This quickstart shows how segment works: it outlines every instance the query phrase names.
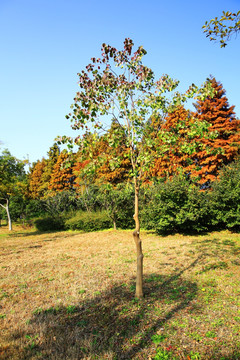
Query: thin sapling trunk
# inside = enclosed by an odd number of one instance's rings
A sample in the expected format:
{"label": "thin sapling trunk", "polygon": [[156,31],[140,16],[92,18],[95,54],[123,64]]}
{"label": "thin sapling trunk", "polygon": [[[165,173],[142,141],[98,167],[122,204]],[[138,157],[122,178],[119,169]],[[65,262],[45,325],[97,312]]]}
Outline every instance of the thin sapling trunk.
{"label": "thin sapling trunk", "polygon": [[136,180],[135,183],[135,212],[134,216],[135,224],[135,229],[133,233],[133,237],[136,245],[137,255],[137,264],[136,285],[136,291],[135,295],[138,299],[143,297],[143,259],[142,246],[142,242],[140,238],[140,232],[139,211],[139,188],[136,183]]}
{"label": "thin sapling trunk", "polygon": [[7,213],[8,223],[9,231],[12,231],[12,225],[9,209],[9,201],[10,200],[6,199],[6,206],[5,206],[1,204],[0,205],[5,209]]}

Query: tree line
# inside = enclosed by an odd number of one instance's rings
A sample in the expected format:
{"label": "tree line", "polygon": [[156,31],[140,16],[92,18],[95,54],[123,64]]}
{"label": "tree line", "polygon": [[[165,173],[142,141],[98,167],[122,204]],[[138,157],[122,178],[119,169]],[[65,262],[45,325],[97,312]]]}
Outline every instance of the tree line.
{"label": "tree line", "polygon": [[[151,136],[154,140],[150,150],[154,153],[152,162],[144,173],[143,180],[145,188],[169,180],[179,175],[200,190],[211,189],[214,182],[218,179],[220,170],[238,158],[240,141],[239,120],[235,118],[234,106],[230,106],[222,85],[213,76],[210,80],[215,92],[214,96],[199,100],[195,104],[195,112],[185,109],[183,105],[178,107],[172,112],[168,113],[164,119],[159,117],[150,118],[151,126]],[[0,159],[2,217],[4,217],[5,209],[8,216],[8,203],[11,198],[13,217],[15,221],[18,216],[24,221],[24,217],[31,217],[30,212],[37,213],[33,210],[28,209],[29,204],[33,204],[39,200],[46,201],[60,193],[69,192],[77,197],[81,197],[89,190],[92,185],[99,187],[109,186],[114,189],[121,188],[121,184],[132,183],[129,149],[126,145],[125,130],[113,121],[111,126],[107,133],[99,135],[90,132],[86,135],[87,139],[85,148],[81,147],[73,154],[69,155],[68,151],[61,149],[56,143],[49,149],[47,158],[43,158],[32,164],[29,173],[25,172],[24,168],[26,161],[19,161],[6,150],[2,152]],[[119,134],[117,146],[108,142],[117,127]],[[188,123],[193,122],[198,128],[202,128],[202,138]],[[85,210],[93,209],[86,201],[81,208]],[[159,137],[160,130],[164,135]]]}
{"label": "tree line", "polygon": [[[183,105],[177,107],[174,111],[167,114],[165,118],[159,117],[150,118],[151,127],[149,127],[150,136],[153,140],[150,146],[150,150],[153,155],[152,159],[143,175],[143,183],[154,183],[171,178],[175,175],[182,174],[201,189],[207,189],[217,179],[221,168],[238,158],[240,139],[239,120],[235,118],[234,106],[230,106],[224,90],[222,84],[212,77],[210,81],[215,93],[213,97],[207,97],[203,100],[198,100],[195,104],[195,112],[185,109]],[[129,150],[126,140],[125,129],[113,120],[109,130],[103,136],[90,132],[85,135],[85,147],[81,147],[78,151],[70,156],[67,151],[61,151],[57,144],[50,148],[47,159],[43,158],[32,166],[29,176],[29,197],[34,198],[42,198],[54,195],[60,191],[71,190],[83,192],[88,183],[102,184],[107,183],[114,185],[131,181],[131,175],[130,171],[131,165]],[[118,133],[117,144],[111,143],[111,136],[117,129]]]}

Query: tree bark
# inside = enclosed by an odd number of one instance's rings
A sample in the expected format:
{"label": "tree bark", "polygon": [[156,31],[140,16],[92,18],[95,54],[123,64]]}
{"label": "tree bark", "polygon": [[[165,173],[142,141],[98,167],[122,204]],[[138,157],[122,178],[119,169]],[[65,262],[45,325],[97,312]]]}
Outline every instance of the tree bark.
{"label": "tree bark", "polygon": [[136,285],[136,290],[135,295],[138,299],[143,297],[143,262],[142,243],[140,237],[140,232],[139,211],[139,187],[136,182],[136,179],[135,181],[135,212],[134,216],[135,224],[135,229],[133,233],[133,237],[136,245],[137,255],[137,264]]}
{"label": "tree bark", "polygon": [[4,199],[6,200],[6,206],[5,206],[1,204],[0,205],[5,209],[7,213],[8,221],[9,231],[12,231],[12,225],[9,209],[9,201],[8,199]]}
{"label": "tree bark", "polygon": [[7,204],[6,208],[8,219],[9,231],[12,231],[12,225],[9,209],[9,205],[8,207],[9,203],[7,198]]}

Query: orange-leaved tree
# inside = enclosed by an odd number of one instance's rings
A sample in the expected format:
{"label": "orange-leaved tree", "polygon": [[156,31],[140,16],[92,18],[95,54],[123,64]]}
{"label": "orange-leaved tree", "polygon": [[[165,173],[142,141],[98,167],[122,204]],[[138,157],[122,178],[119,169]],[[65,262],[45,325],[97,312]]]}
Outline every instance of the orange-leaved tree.
{"label": "orange-leaved tree", "polygon": [[48,188],[54,193],[61,191],[68,190],[70,190],[74,188],[74,184],[75,176],[73,173],[73,169],[71,165],[65,166],[65,162],[66,163],[68,159],[68,154],[64,151],[59,154],[56,164],[54,165],[49,184]]}
{"label": "orange-leaved tree", "polygon": [[[130,157],[130,148],[126,146],[126,142],[127,136],[124,127],[120,124],[113,120],[110,128],[107,133],[100,137],[98,143],[96,146],[97,153],[96,156],[99,160],[99,156],[101,156],[101,161],[96,171],[96,181],[102,183],[109,183],[113,185],[127,181],[130,181],[131,164]],[[114,134],[118,131],[117,139],[113,142]]]}
{"label": "orange-leaved tree", "polygon": [[[164,137],[157,137],[155,143],[154,150],[156,153],[156,158],[153,166],[150,171],[150,175],[154,178],[170,178],[180,172],[188,173],[194,161],[194,156],[193,154],[196,150],[197,147],[196,138],[193,142],[192,130],[193,132],[193,126],[197,124],[192,112],[185,109],[183,105],[179,105],[173,112],[168,113],[161,127],[161,131]],[[200,137],[199,134],[196,136]]]}
{"label": "orange-leaved tree", "polygon": [[30,197],[34,199],[38,199],[43,198],[48,188],[48,181],[47,184],[43,176],[46,166],[46,161],[44,158],[41,160],[39,160],[35,163],[33,165],[30,169],[29,178],[29,189]]}
{"label": "orange-leaved tree", "polygon": [[231,162],[238,156],[240,147],[240,121],[235,118],[234,106],[229,106],[228,100],[225,94],[222,84],[213,77],[209,79],[215,92],[214,97],[208,97],[203,100],[198,100],[194,105],[196,109],[195,115],[198,120],[207,122],[210,126],[211,131],[215,133],[215,136],[211,138],[202,138],[200,141],[201,145],[196,155],[195,168],[191,175],[198,178],[198,183],[204,186],[215,180],[218,175],[220,169],[223,165]]}
{"label": "orange-leaved tree", "polygon": [[49,182],[52,174],[53,168],[57,160],[60,153],[60,150],[56,143],[49,149],[48,154],[48,159],[43,158],[35,163],[33,165],[30,169],[29,178],[28,176],[30,197],[37,199],[43,198],[48,196],[49,188]]}

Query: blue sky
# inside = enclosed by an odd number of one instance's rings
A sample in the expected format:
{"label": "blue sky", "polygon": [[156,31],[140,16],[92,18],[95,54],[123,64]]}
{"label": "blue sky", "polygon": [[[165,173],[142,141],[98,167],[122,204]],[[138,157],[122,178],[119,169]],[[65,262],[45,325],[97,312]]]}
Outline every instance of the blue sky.
{"label": "blue sky", "polygon": [[240,1],[203,0],[198,2],[179,0],[124,0],[120,1],[108,0],[0,0],[0,46],[1,50],[0,63],[0,134],[1,148],[8,148],[14,156],[20,159],[29,158],[31,162],[46,156],[57,135],[78,136],[71,130],[69,121],[64,116],[69,113],[73,98],[77,89],[78,74],[89,62],[90,58],[99,56],[102,42],[121,48],[123,41],[126,37],[132,38],[136,46],[142,45],[148,52],[144,63],[152,68],[157,77],[166,73],[180,81],[180,90],[185,90],[192,82],[200,86],[210,74],[223,83],[230,105],[235,105],[236,117],[240,117],[239,91],[240,77],[239,65],[240,61],[240,36],[232,39],[224,50],[216,43],[210,42],[202,32],[202,25],[208,20],[221,15],[222,10],[236,11],[240,9]]}

